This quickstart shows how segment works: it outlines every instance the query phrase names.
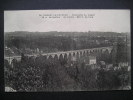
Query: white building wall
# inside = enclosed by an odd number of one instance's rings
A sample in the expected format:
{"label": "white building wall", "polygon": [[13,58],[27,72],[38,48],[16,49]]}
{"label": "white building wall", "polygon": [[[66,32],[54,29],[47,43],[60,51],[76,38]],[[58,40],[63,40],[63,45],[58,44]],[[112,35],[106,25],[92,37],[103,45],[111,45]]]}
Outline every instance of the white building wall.
{"label": "white building wall", "polygon": [[90,59],[90,63],[88,64],[96,64],[96,59]]}

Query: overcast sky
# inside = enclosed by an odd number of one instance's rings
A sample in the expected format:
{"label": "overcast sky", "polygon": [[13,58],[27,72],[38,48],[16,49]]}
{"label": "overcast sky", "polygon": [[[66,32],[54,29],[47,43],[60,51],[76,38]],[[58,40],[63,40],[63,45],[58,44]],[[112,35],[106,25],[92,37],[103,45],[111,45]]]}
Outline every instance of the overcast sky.
{"label": "overcast sky", "polygon": [[[130,10],[21,10],[15,11],[4,11],[4,32],[21,31],[31,31],[29,32],[35,31],[41,32],[54,31],[80,31],[84,32],[89,31],[102,31],[121,32],[130,32]],[[40,16],[38,15],[43,15],[46,14],[70,14],[68,15],[75,14],[92,14],[94,15],[93,18],[43,18]]]}

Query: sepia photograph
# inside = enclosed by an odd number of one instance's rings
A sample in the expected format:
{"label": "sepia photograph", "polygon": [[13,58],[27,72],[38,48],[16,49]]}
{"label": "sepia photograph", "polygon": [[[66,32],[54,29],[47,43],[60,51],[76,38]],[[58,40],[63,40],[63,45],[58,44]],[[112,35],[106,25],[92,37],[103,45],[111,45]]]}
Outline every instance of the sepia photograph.
{"label": "sepia photograph", "polygon": [[99,91],[122,90],[131,90],[131,32],[130,13],[130,9],[68,9],[66,10],[60,9],[56,10],[5,10],[4,13],[4,78],[5,92],[52,92],[75,91]]}

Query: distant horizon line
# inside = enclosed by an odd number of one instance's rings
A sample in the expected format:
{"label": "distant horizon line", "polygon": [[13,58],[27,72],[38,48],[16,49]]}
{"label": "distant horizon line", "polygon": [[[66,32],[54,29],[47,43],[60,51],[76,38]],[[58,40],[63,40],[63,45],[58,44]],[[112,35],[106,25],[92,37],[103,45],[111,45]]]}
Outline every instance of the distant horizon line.
{"label": "distant horizon line", "polygon": [[107,32],[120,33],[131,33],[129,32],[121,32],[109,31],[7,31],[9,32],[5,32],[3,33],[14,32],[40,32],[38,33],[45,32],[79,32],[77,33],[81,32],[85,33],[86,32]]}

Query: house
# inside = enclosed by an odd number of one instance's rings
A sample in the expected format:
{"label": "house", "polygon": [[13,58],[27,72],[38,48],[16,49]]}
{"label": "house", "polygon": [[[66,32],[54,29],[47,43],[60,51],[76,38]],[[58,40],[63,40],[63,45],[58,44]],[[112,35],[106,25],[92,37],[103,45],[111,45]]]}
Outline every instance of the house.
{"label": "house", "polygon": [[120,62],[118,66],[123,67],[125,67],[126,65],[126,67],[130,64],[127,62]]}
{"label": "house", "polygon": [[96,64],[96,57],[94,56],[90,56],[89,59],[89,63],[90,65],[95,64]]}

